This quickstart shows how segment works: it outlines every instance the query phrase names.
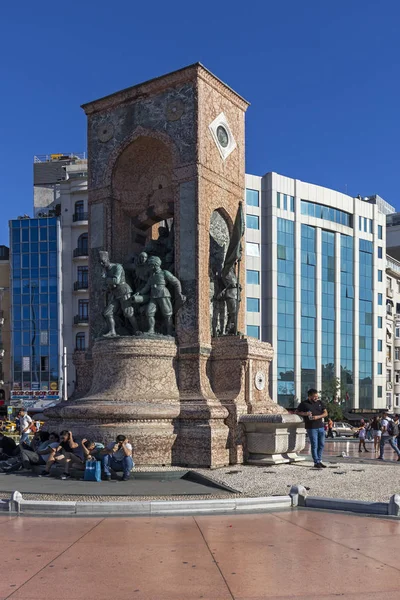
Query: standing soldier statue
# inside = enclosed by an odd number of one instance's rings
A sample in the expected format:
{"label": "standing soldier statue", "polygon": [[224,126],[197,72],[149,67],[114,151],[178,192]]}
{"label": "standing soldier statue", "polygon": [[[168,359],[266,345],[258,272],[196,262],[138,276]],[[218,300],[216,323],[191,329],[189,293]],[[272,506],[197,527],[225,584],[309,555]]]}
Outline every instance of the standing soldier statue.
{"label": "standing soldier statue", "polygon": [[141,304],[148,299],[148,303],[145,309],[145,313],[148,321],[148,334],[155,334],[155,316],[158,309],[162,316],[166,329],[167,335],[173,335],[173,309],[170,292],[167,286],[167,283],[175,289],[175,312],[182,306],[186,299],[182,292],[181,285],[178,279],[168,271],[161,269],[162,260],[157,256],[150,256],[146,262],[150,270],[150,275],[146,285],[132,297],[135,303]]}
{"label": "standing soldier statue", "polygon": [[107,292],[107,305],[103,313],[108,325],[109,331],[102,337],[117,337],[115,326],[115,314],[120,307],[124,316],[128,320],[132,327],[134,335],[137,333],[137,324],[132,303],[132,289],[126,282],[124,269],[122,265],[118,263],[111,263],[108,252],[104,251],[99,251],[100,261],[103,268],[103,272],[104,286]]}

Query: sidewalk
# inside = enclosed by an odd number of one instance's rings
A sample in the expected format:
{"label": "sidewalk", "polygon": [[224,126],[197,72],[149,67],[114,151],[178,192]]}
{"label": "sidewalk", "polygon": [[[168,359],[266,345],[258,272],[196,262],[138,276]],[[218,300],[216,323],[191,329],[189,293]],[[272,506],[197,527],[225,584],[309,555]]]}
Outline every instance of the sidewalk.
{"label": "sidewalk", "polygon": [[[400,523],[382,519],[299,510],[291,512],[242,516],[94,519],[50,519],[0,517],[0,538],[4,549],[0,585],[0,599],[23,600],[46,597],[50,594],[59,600],[110,599],[116,596],[136,600],[286,600],[332,600],[340,595],[350,600],[397,600],[400,571],[397,555],[400,539]],[[367,580],[367,591],[360,592],[360,582]]]}

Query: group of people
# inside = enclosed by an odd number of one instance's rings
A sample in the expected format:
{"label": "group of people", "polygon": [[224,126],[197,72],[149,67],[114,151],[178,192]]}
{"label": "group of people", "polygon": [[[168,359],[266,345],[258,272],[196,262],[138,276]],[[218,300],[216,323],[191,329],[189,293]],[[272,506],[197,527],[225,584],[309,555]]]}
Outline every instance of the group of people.
{"label": "group of people", "polygon": [[122,480],[128,481],[134,465],[132,454],[133,450],[131,444],[125,435],[118,435],[115,440],[105,446],[88,439],[75,440],[71,431],[64,430],[59,433],[54,432],[40,431],[35,433],[31,442],[29,442],[29,416],[25,414],[20,415],[21,427],[21,435],[19,445],[10,437],[0,432],[0,463],[3,472],[11,472],[21,468],[31,470],[35,466],[45,467],[40,476],[45,477],[50,477],[52,467],[59,464],[62,468],[61,479],[66,480],[71,478],[70,470],[73,468],[84,472],[87,461],[101,461],[104,479],[111,481],[111,471],[123,473]]}
{"label": "group of people", "polygon": [[[359,447],[359,452],[370,452],[366,447],[366,440],[374,440],[374,450],[376,454],[379,453],[378,460],[383,460],[385,447],[388,443],[398,456],[398,461],[400,461],[400,418],[396,413],[391,419],[387,411],[383,411],[381,416],[377,416],[368,421],[362,420],[358,429]],[[296,410],[296,414],[303,417],[310,443],[312,456],[314,461],[314,467],[321,470],[327,466],[322,463],[322,457],[326,436],[324,419],[328,418],[328,414],[325,404],[322,402],[316,389],[309,389],[307,399],[301,403]],[[333,424],[329,418],[328,423],[328,436]]]}

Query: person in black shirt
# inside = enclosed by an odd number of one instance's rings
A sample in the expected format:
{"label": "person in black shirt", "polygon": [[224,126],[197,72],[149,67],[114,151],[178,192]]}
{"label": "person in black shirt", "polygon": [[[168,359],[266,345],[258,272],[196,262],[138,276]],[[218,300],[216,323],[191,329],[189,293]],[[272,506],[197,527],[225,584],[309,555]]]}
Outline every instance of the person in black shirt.
{"label": "person in black shirt", "polygon": [[18,452],[17,446],[14,440],[0,432],[0,460],[6,460],[11,457],[15,456]]}
{"label": "person in black shirt", "polygon": [[326,408],[319,397],[318,391],[314,389],[309,389],[307,400],[301,402],[296,411],[297,415],[304,417],[305,425],[309,438],[311,447],[311,451],[314,462],[314,467],[318,469],[324,468],[327,466],[322,463],[322,455],[325,443],[325,432],[323,419],[328,416]]}

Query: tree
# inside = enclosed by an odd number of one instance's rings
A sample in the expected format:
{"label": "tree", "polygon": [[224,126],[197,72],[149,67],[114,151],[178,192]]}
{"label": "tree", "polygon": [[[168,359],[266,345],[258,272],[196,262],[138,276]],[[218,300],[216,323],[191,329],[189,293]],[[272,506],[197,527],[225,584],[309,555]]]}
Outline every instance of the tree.
{"label": "tree", "polygon": [[344,417],[341,405],[339,402],[342,391],[341,380],[337,377],[332,377],[329,379],[324,381],[321,392],[321,398],[326,404],[328,415],[333,421],[342,421]]}
{"label": "tree", "polygon": [[326,404],[328,415],[332,420],[333,421],[343,421],[344,417],[342,409],[340,404],[339,404],[334,401],[330,400]]}

